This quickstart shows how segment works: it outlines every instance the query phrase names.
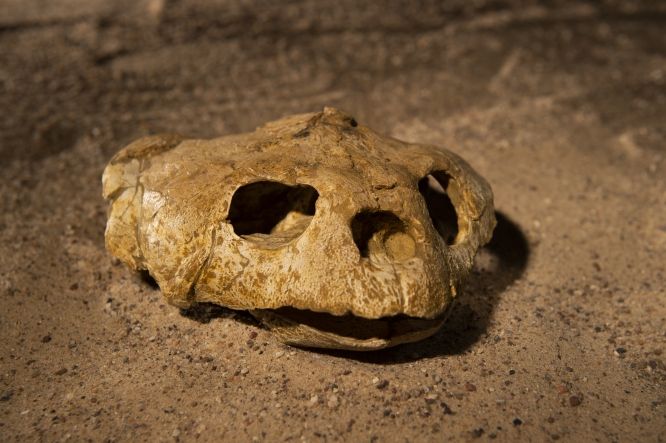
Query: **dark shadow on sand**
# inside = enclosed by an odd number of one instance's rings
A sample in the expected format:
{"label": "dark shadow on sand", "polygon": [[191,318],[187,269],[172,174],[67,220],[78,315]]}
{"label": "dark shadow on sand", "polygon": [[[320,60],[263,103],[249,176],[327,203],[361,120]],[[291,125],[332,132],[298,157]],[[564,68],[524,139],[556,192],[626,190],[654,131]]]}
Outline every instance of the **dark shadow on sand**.
{"label": "dark shadow on sand", "polygon": [[[189,319],[202,324],[208,324],[213,320],[219,318],[232,318],[247,324],[256,326],[260,326],[260,323],[246,311],[233,310],[228,308],[211,303],[197,303],[188,308],[180,309],[180,314]],[[161,290],[155,279],[145,269],[136,273],[136,278],[143,284],[155,291]]]}
{"label": "dark shadow on sand", "polygon": [[180,310],[180,314],[189,319],[199,323],[206,324],[217,318],[232,318],[245,324],[255,326],[261,327],[261,323],[246,311],[234,310],[211,303],[197,303],[188,308]]}

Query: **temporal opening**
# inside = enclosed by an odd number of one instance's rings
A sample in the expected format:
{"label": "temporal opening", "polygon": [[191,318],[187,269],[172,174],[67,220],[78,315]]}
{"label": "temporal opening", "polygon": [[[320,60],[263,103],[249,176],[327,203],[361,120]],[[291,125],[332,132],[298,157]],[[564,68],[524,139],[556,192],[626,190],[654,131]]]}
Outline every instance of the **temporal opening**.
{"label": "temporal opening", "polygon": [[419,190],[425,200],[431,219],[436,230],[448,245],[453,245],[456,241],[459,230],[459,223],[457,214],[454,206],[448,194],[451,180],[450,176],[442,171],[435,171],[421,179],[418,184]]}
{"label": "temporal opening", "polygon": [[273,181],[259,181],[242,186],[236,190],[231,200],[228,219],[237,235],[247,240],[268,248],[277,248],[285,245],[300,236],[307,228],[315,213],[315,203],[319,196],[318,192],[311,186],[302,184],[291,186]]}

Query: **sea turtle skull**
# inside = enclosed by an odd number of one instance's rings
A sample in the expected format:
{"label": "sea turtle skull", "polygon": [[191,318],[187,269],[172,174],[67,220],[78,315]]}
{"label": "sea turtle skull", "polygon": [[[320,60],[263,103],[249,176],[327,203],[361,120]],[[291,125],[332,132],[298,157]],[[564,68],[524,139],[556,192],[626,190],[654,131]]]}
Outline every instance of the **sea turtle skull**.
{"label": "sea turtle skull", "polygon": [[378,134],[337,109],[325,108],[323,112],[291,116],[262,126],[254,132],[208,140],[193,140],[171,135],[144,137],[115,154],[103,174],[103,196],[111,202],[105,238],[108,250],[134,270],[147,270],[171,304],[182,307],[207,301],[233,309],[248,310],[284,342],[304,346],[361,350],[382,348],[431,336],[441,325],[456,295],[459,283],[471,268],[477,249],[490,239],[495,222],[491,190],[486,181],[458,156],[441,148],[404,142]]}

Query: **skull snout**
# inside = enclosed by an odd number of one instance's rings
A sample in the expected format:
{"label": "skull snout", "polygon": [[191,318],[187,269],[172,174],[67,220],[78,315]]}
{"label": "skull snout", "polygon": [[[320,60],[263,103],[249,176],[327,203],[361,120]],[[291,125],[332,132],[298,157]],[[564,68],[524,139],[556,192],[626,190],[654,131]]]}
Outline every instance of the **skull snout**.
{"label": "skull snout", "polygon": [[[230,196],[226,225],[235,235],[235,240],[220,246],[226,251],[212,260],[211,275],[232,282],[225,292],[225,304],[244,308],[237,300],[254,292],[250,282],[261,281],[273,269],[271,284],[274,292],[289,295],[298,287],[298,296],[303,303],[292,302],[293,307],[333,313],[339,315],[351,312],[369,319],[401,314],[429,318],[439,312],[448,299],[438,289],[449,282],[447,250],[458,241],[458,221],[455,208],[449,197],[450,179],[446,173],[435,171],[415,181],[411,178],[392,188],[379,191],[360,181],[355,187],[368,191],[355,193],[340,192],[348,183],[335,175],[303,174],[299,179],[283,176],[257,177],[235,189]],[[234,270],[230,260],[237,253],[248,260]],[[278,308],[287,305],[276,299],[274,304],[255,307]],[[422,204],[404,205],[404,201],[418,201]],[[226,267],[216,265],[218,260],[227,263]],[[200,287],[210,279],[205,274]]]}

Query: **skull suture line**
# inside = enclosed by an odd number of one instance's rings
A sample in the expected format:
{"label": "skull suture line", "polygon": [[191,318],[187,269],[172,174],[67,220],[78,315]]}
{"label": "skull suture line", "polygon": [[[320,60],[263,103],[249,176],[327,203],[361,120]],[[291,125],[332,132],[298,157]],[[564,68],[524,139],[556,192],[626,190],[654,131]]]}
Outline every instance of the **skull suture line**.
{"label": "skull suture line", "polygon": [[254,132],[208,140],[190,140],[175,136],[151,136],[134,142],[115,155],[103,174],[103,191],[111,206],[106,231],[106,244],[109,251],[134,270],[148,270],[170,303],[183,308],[199,302],[210,302],[234,309],[248,310],[285,343],[305,346],[359,350],[377,349],[424,338],[438,331],[454,299],[460,282],[471,269],[477,248],[489,241],[495,224],[491,190],[487,182],[457,155],[437,147],[407,143],[378,134],[336,109],[326,108],[320,113],[297,115],[266,124]]}

